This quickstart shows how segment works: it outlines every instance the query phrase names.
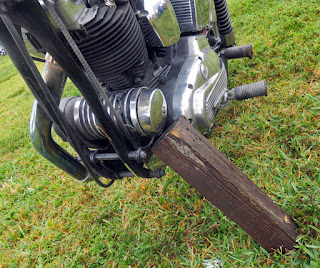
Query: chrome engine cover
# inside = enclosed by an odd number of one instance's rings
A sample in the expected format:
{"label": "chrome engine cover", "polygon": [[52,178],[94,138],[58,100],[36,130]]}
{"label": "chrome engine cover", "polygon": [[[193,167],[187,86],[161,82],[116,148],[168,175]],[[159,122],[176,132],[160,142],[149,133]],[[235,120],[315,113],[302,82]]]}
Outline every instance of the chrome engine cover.
{"label": "chrome engine cover", "polygon": [[179,0],[170,0],[176,14],[179,25],[182,32],[186,32],[199,31],[208,27],[212,27],[217,21],[214,2],[213,0],[187,0],[183,1]]}
{"label": "chrome engine cover", "polygon": [[183,37],[175,49],[177,52],[176,59],[173,61],[171,73],[166,84],[161,88],[166,97],[168,105],[168,115],[169,119],[168,124],[171,124],[175,120],[182,116],[186,117],[194,127],[203,133],[209,131],[214,123],[216,114],[219,110],[219,107],[224,95],[227,91],[227,72],[218,55],[211,49],[205,36],[203,35]]}
{"label": "chrome engine cover", "polygon": [[[136,13],[138,20],[144,34],[147,44],[151,47],[167,47],[179,41],[180,37],[180,31],[179,26],[175,12],[172,6],[170,1],[166,0],[151,0],[145,1],[141,0],[137,0],[137,7],[138,9]],[[164,27],[164,25],[168,26],[170,27]]]}
{"label": "chrome engine cover", "polygon": [[[91,8],[87,8],[83,2],[79,0],[75,1],[69,0],[50,0],[50,1],[57,13],[65,24],[68,30],[77,30],[81,29],[83,25],[94,19],[96,15],[98,10],[98,6],[94,6]],[[39,0],[39,2],[45,11],[52,24],[57,28],[56,24],[47,10],[42,0]]]}

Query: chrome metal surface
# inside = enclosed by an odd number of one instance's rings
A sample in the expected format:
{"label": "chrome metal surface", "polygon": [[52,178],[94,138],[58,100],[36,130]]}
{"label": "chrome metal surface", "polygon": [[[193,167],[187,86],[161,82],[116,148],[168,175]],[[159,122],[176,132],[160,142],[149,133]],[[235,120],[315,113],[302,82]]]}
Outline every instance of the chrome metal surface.
{"label": "chrome metal surface", "polygon": [[179,0],[171,0],[172,5],[175,11],[180,28],[182,32],[193,31],[197,31],[198,29],[196,15],[195,5],[195,1],[193,0],[185,0],[187,1]]}
{"label": "chrome metal surface", "polygon": [[195,6],[196,12],[197,26],[198,30],[199,30],[212,26],[217,21],[214,2],[213,0],[197,0]]}
{"label": "chrome metal surface", "polygon": [[[66,26],[68,30],[77,30],[81,29],[83,25],[94,19],[97,13],[98,9],[98,5],[88,8],[84,5],[83,1],[77,0],[78,1],[66,0],[50,0],[51,3],[55,10]],[[56,24],[49,12],[46,12],[48,17],[54,26],[56,26]],[[39,0],[39,2],[42,6],[44,10],[47,10],[42,0]]]}
{"label": "chrome metal surface", "polygon": [[[109,94],[110,101],[125,125],[130,127],[130,130],[134,130],[141,136],[157,135],[161,133],[165,124],[167,116],[167,106],[165,98],[160,89],[137,88],[139,89],[132,89],[126,92],[113,92]],[[107,137],[100,125],[97,121],[95,116],[86,102],[84,98],[80,97],[63,98],[60,105],[60,108],[72,125],[74,121],[75,126],[82,136],[90,140],[106,139]],[[120,132],[121,130],[114,116],[111,116]],[[107,112],[110,114],[110,110],[105,103]],[[69,114],[73,114],[70,117]]]}
{"label": "chrome metal surface", "polygon": [[217,21],[216,17],[215,6],[213,0],[171,0],[172,5],[175,11],[179,24],[180,28],[182,32],[199,31],[206,28],[211,28],[215,26]]}
{"label": "chrome metal surface", "polygon": [[234,30],[232,32],[222,37],[224,39],[223,41],[226,46],[226,47],[230,47],[236,45],[236,40]]}
{"label": "chrome metal surface", "polygon": [[[91,8],[86,8],[82,1],[60,0],[55,1],[51,0],[50,1],[55,10],[62,20],[66,26],[68,30],[81,30],[83,25],[89,22],[94,19],[96,15],[98,10],[98,6],[94,6]],[[42,59],[46,58],[43,50],[42,52],[32,44],[27,36],[30,34],[22,28],[22,36],[30,55],[36,58]],[[54,20],[48,11],[43,1],[39,0],[39,2],[45,11],[47,16],[51,22],[53,26],[57,29],[59,28]]]}
{"label": "chrome metal surface", "polygon": [[21,30],[22,37],[25,43],[27,49],[31,56],[40,59],[45,60],[45,54],[37,50],[40,50],[36,48],[35,47],[30,41],[28,38],[29,33],[23,28]]}
{"label": "chrome metal surface", "polygon": [[77,98],[77,99],[74,105],[74,120],[78,130],[85,137],[91,140],[97,139],[101,139],[106,138],[105,134],[103,132],[101,127],[97,123],[96,119],[94,115],[91,111],[84,98]]}
{"label": "chrome metal surface", "polygon": [[140,125],[142,129],[145,134],[160,134],[165,124],[166,119],[167,115],[167,106],[165,98],[162,92],[158,89],[152,90],[146,89],[141,92],[138,101],[137,108],[138,114],[138,118]]}
{"label": "chrome metal surface", "polygon": [[114,6],[117,4],[115,4],[115,0],[105,0],[105,5],[107,6],[111,6],[109,7]]}
{"label": "chrome metal surface", "polygon": [[214,120],[214,118],[216,114],[218,108],[221,107],[221,104],[224,103],[224,95],[227,91],[228,90],[226,86],[228,82],[227,79],[227,71],[224,65],[222,65],[222,70],[220,73],[216,83],[214,86],[215,89],[211,91],[206,100],[206,109],[207,119],[210,121]]}
{"label": "chrome metal surface", "polygon": [[[186,54],[181,56],[180,60],[184,60],[177,77],[171,80],[177,79],[173,83],[165,85],[163,90],[167,99],[170,104],[168,108],[169,114],[169,121],[172,122],[181,116],[185,116],[192,124],[195,128],[202,132],[208,131],[211,127],[215,119],[215,116],[219,108],[219,104],[227,89],[227,73],[217,54],[211,49],[204,35],[182,37],[176,49],[180,51],[185,50]],[[173,65],[173,69],[178,68]],[[169,101],[171,97],[172,101]]]}
{"label": "chrome metal surface", "polygon": [[141,87],[140,89],[134,89],[130,92],[131,94],[129,100],[129,111],[130,117],[132,124],[138,133],[142,134],[144,137],[145,135],[139,123],[138,115],[137,110],[136,104],[138,103],[138,98],[141,91]]}
{"label": "chrome metal surface", "polygon": [[[79,181],[86,181],[89,175],[85,167],[80,162],[76,160],[68,153],[55,143],[51,135],[52,122],[36,100],[35,100],[32,111],[29,129],[32,142],[38,152],[51,162],[72,176]],[[43,71],[42,76],[48,87],[54,95],[57,101],[59,100],[66,80],[66,76],[64,72],[53,60],[51,56],[47,54],[46,61]]]}
{"label": "chrome metal surface", "polygon": [[147,19],[151,29],[153,30],[152,38],[157,40],[156,41],[152,40],[158,47],[167,47],[174,44],[179,41],[180,35],[180,30],[178,22],[173,8],[169,0],[148,0],[146,1],[142,0],[138,0],[137,6],[141,9],[137,11],[137,16],[142,20]]}

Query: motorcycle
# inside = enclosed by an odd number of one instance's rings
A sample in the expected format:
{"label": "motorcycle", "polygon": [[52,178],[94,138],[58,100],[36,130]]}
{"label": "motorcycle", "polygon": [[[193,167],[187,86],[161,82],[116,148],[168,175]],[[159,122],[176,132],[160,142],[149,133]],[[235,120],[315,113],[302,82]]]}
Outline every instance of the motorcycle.
{"label": "motorcycle", "polygon": [[[121,178],[137,176],[147,178],[164,176],[166,166],[152,151],[153,146],[176,120],[183,117],[198,131],[206,136],[212,131],[218,113],[232,100],[241,100],[267,95],[266,80],[228,90],[228,59],[252,57],[252,45],[237,46],[226,0],[169,0],[40,0],[36,1],[18,0],[0,0],[0,41],[35,97],[30,122],[30,133],[33,144],[40,154],[80,182],[87,182],[93,180],[103,187],[108,187]],[[61,98],[67,77],[71,80],[82,95]],[[52,130],[64,141],[68,142],[78,155],[73,156],[61,147],[52,137]],[[34,61],[46,62],[41,76]],[[101,177],[108,178],[108,183],[103,182]]]}
{"label": "motorcycle", "polygon": [[[30,132],[33,143],[38,151],[47,159],[81,182],[93,179],[102,187],[110,186],[115,180],[136,175],[144,178],[164,176],[164,167],[152,154],[150,149],[160,136],[177,118],[184,116],[196,129],[205,134],[210,133],[218,112],[232,99],[243,99],[267,94],[265,81],[231,90],[227,90],[227,59],[252,56],[251,46],[232,47],[236,44],[234,31],[230,20],[226,0],[208,1],[140,1],[73,1],[45,1],[0,1],[2,5],[1,41],[36,98],[30,122]],[[63,140],[71,144],[80,157],[75,158],[63,150],[51,137],[51,126]],[[82,95],[60,99],[67,76],[72,80]],[[46,61],[42,78],[37,74],[31,58],[35,60]],[[111,179],[107,186],[102,183],[98,177],[105,177]]]}

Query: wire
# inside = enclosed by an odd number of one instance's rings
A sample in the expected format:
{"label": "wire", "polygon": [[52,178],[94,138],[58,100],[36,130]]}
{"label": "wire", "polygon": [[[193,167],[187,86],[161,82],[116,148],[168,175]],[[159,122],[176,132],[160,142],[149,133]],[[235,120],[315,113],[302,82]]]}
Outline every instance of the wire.
{"label": "wire", "polygon": [[120,117],[117,112],[116,112],[105,91],[94,74],[92,70],[85,59],[83,55],[70,34],[63,22],[53,7],[51,3],[47,0],[43,0],[50,13],[69,44],[82,65],[89,77],[92,82],[101,95],[103,99],[116,119],[118,125],[129,140],[132,145],[138,150],[138,145],[132,136],[124,125]]}

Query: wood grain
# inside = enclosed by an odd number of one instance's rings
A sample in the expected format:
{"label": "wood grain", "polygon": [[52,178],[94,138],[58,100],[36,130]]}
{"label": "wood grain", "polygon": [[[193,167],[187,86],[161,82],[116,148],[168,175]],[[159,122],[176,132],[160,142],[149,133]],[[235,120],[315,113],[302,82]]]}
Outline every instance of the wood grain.
{"label": "wood grain", "polygon": [[224,155],[218,150],[195,129],[189,123],[185,118],[179,118],[158,141],[155,145],[152,150],[161,160],[169,166],[197,190],[213,204],[221,210],[259,243],[269,252],[279,248],[292,250],[295,244],[296,236],[296,225],[287,213],[285,212],[277,205]]}

